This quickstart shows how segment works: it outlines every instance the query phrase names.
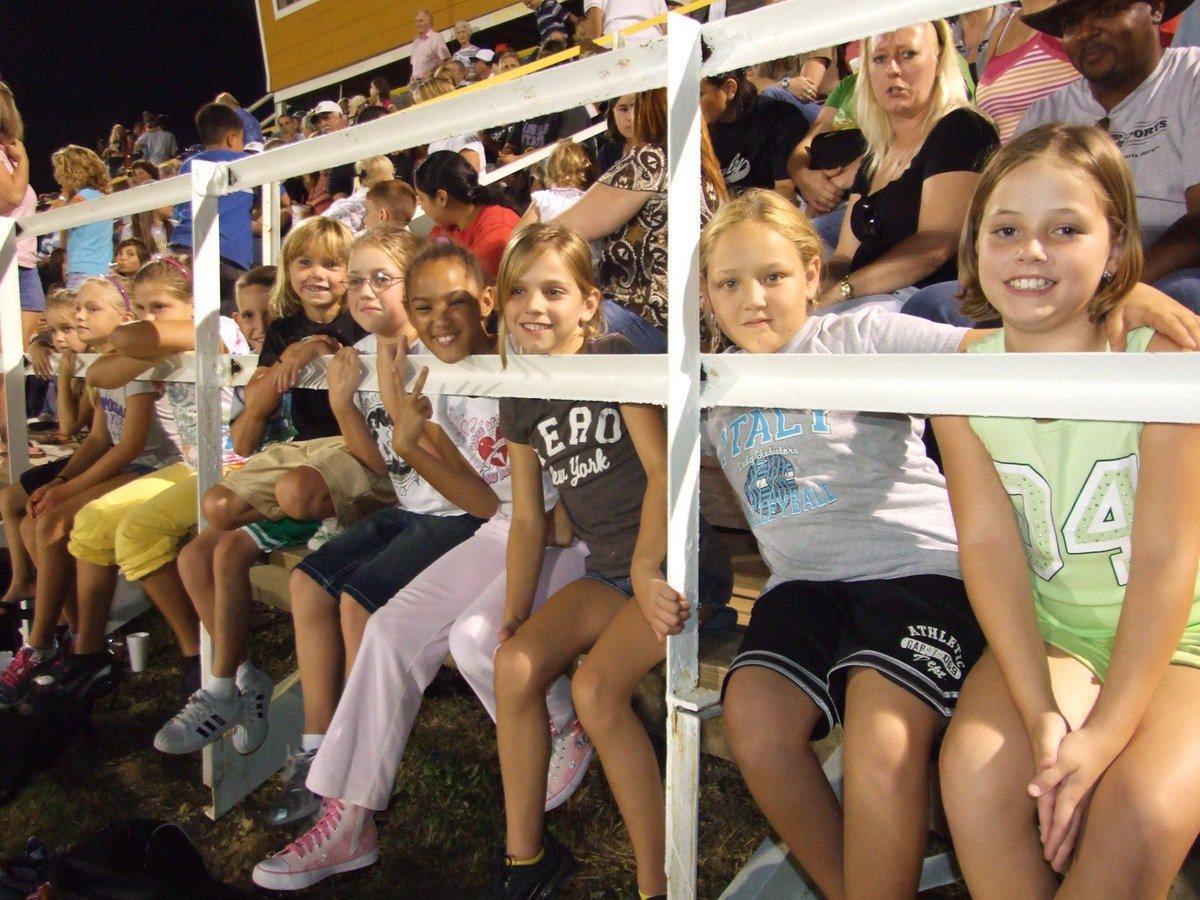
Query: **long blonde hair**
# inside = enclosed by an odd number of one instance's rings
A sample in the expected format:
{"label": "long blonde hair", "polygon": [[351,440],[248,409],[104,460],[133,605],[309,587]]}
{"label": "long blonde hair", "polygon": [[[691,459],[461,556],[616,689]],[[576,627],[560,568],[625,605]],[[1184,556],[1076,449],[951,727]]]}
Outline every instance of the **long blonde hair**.
{"label": "long blonde hair", "polygon": [[[863,41],[861,58],[864,62],[855,87],[856,118],[869,147],[867,176],[882,169],[887,170],[899,160],[904,153],[897,146],[895,129],[888,113],[883,109],[875,95],[867,69],[875,44],[884,35],[873,35]],[[919,124],[917,148],[921,147],[939,121],[952,110],[970,105],[965,81],[958,63],[958,59],[949,25],[942,18],[929,23],[933,28],[938,42],[938,61],[931,97]]]}
{"label": "long blonde hair", "polygon": [[[318,216],[305,220],[292,229],[282,245],[275,284],[268,298],[268,309],[273,319],[280,319],[303,310],[301,299],[292,288],[290,280],[290,265],[301,257],[326,258],[340,261],[342,267],[347,264],[353,234],[346,225],[334,219]],[[344,308],[344,295],[338,306]]]}

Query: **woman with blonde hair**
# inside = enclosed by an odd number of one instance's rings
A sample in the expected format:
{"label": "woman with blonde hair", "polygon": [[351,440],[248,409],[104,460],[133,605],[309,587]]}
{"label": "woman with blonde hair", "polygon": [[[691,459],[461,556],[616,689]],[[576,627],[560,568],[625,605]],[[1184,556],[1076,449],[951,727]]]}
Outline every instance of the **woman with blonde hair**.
{"label": "woman with blonde hair", "polygon": [[[5,82],[0,82],[0,216],[18,218],[36,213],[37,197],[29,183],[29,158],[23,142],[23,123],[11,90]],[[18,280],[22,321],[23,344],[26,348],[37,327],[38,320],[45,310],[45,299],[41,282],[37,270],[37,256],[36,239],[29,234],[16,238],[19,276]]]}
{"label": "woman with blonde hair", "polygon": [[[79,226],[64,232],[63,243],[67,253],[65,287],[75,291],[89,276],[107,276],[113,257],[113,220],[105,219]],[[55,205],[82,202],[102,196],[111,192],[107,167],[94,151],[77,145],[69,145],[54,152],[52,156],[53,175],[63,191],[61,199]]]}
{"label": "woman with blonde hair", "polygon": [[827,285],[817,302],[843,312],[869,304],[897,310],[918,288],[956,278],[955,253],[970,197],[984,163],[999,143],[995,127],[970,106],[948,25],[940,19],[870,37],[863,42],[863,71],[856,85],[856,115],[869,149],[849,194],[848,212],[833,257],[826,263]]}

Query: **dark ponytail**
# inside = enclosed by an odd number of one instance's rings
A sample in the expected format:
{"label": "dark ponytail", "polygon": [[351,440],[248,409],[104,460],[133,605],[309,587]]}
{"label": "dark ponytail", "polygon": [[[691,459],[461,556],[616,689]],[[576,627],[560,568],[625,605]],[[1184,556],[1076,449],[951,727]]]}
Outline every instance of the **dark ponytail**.
{"label": "dark ponytail", "polygon": [[479,206],[499,205],[519,212],[504,192],[495,186],[478,184],[478,173],[458,152],[442,150],[430,154],[414,172],[415,187],[429,197],[435,196],[438,190],[443,190],[453,199],[461,203]]}

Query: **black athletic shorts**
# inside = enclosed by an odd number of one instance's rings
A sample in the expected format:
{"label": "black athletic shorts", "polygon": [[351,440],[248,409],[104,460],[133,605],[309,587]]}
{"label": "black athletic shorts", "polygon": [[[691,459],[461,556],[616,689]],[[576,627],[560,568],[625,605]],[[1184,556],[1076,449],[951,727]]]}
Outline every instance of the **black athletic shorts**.
{"label": "black athletic shorts", "polygon": [[852,667],[870,668],[909,691],[946,717],[950,717],[966,675],[983,650],[984,638],[973,615],[961,581],[943,575],[919,575],[894,579],[851,582],[786,582],[776,586],[756,600],[747,632],[724,683],[739,667],[762,666],[778,672],[801,688],[824,714],[825,725],[814,728],[813,740],[821,738],[843,718],[847,670]]}

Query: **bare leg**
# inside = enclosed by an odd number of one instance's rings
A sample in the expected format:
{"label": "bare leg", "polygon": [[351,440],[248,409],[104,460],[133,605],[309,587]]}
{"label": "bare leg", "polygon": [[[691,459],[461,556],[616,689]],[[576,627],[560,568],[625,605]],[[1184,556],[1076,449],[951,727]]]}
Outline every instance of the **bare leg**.
{"label": "bare leg", "polygon": [[[1026,790],[1035,773],[1029,735],[994,656],[986,651],[968,675],[942,747],[940,765],[942,796],[960,866],[973,897],[982,900],[1014,897],[1049,898],[1055,896],[1059,884],[1045,858],[1037,830],[1036,807]],[[1049,658],[1052,682],[1061,707],[1069,722],[1081,722],[1098,693],[1098,687],[1085,667],[1060,655]]]}
{"label": "bare leg", "polygon": [[337,706],[346,669],[342,657],[342,645],[336,600],[303,571],[293,570],[289,583],[297,656],[300,671],[305,717],[304,733],[325,734]]}
{"label": "bare leg", "polygon": [[843,880],[843,820],[841,807],[809,742],[814,727],[823,714],[803,690],[779,673],[763,667],[749,666],[734,670],[726,687],[723,716],[726,736],[743,778],[769,822],[826,897],[839,899],[845,895]]}
{"label": "bare leg", "polygon": [[505,800],[508,854],[518,859],[530,859],[542,850],[544,805],[550,749],[549,719],[545,696],[546,689],[581,652],[588,650],[629,599],[614,589],[591,579],[575,581],[556,594],[508,640],[501,644],[495,657],[495,680],[497,704],[497,735]]}
{"label": "bare leg", "polygon": [[172,561],[142,578],[140,583],[151,601],[170,626],[179,646],[181,654],[187,658],[199,654],[199,621],[195,608],[189,599],[176,562]]}
{"label": "bare leg", "polygon": [[276,499],[284,513],[291,518],[303,521],[310,521],[331,518],[336,513],[328,486],[319,471],[311,466],[301,465],[291,470],[281,478],[276,485]]}
{"label": "bare leg", "polygon": [[51,648],[54,638],[54,632],[68,596],[73,597],[75,592],[75,561],[67,549],[75,514],[86,504],[136,477],[131,473],[126,473],[81,493],[37,516],[33,526],[37,551],[37,566],[39,574],[36,585],[34,619],[29,640],[31,646],[41,649]]}
{"label": "bare leg", "polygon": [[654,748],[632,705],[632,696],[642,676],[665,657],[665,644],[657,641],[637,602],[628,600],[588,653],[586,659],[572,679],[572,694],[580,721],[594,743],[635,851],[638,890],[649,895],[666,893],[665,856],[665,805],[662,781]]}
{"label": "bare leg", "polygon": [[224,486],[217,484],[206,491],[201,500],[201,508],[209,528],[229,531],[262,519],[263,515],[238,495]]}
{"label": "bare leg", "polygon": [[1200,828],[1200,758],[1194,750],[1200,743],[1200,669],[1172,665],[1158,686],[1131,741],[1101,778],[1091,800],[1075,858],[1058,896],[1064,898],[1120,897],[1159,898],[1166,896]]}
{"label": "bare leg", "polygon": [[371,615],[353,596],[343,593],[339,601],[342,639],[345,652],[345,672],[348,679],[359,650],[366,627]]}
{"label": "bare leg", "polygon": [[99,653],[103,648],[104,632],[110,614],[117,581],[118,569],[114,566],[103,566],[80,559],[76,559],[78,616],[76,653],[85,654]]}
{"label": "bare leg", "polygon": [[3,518],[4,527],[12,568],[12,579],[6,593],[0,598],[0,602],[9,603],[31,597],[34,591],[34,574],[33,561],[22,539],[21,525],[26,516],[25,506],[28,501],[28,495],[19,483],[15,483],[0,490],[0,514]]}
{"label": "bare leg", "polygon": [[224,532],[217,542],[213,558],[215,579],[214,646],[212,674],[217,677],[235,677],[238,665],[246,658],[252,590],[248,571],[262,553],[251,537],[242,530]]}
{"label": "bare leg", "polygon": [[226,532],[210,527],[201,531],[196,538],[181,548],[177,562],[180,578],[199,618],[210,635],[214,634],[215,622],[215,598],[214,559],[217,543]]}
{"label": "bare leg", "polygon": [[847,897],[885,899],[916,896],[929,825],[929,770],[933,740],[945,723],[941,714],[903,688],[871,669],[852,669],[847,687],[844,743],[844,870]]}

